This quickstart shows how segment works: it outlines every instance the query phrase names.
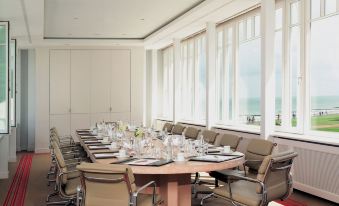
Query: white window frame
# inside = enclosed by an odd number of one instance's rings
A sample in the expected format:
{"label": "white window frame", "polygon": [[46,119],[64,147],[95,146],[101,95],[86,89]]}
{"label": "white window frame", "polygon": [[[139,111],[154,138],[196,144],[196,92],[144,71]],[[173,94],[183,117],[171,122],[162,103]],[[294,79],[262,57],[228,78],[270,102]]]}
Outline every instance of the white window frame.
{"label": "white window frame", "polygon": [[[238,121],[239,113],[239,94],[238,90],[239,86],[238,84],[239,68],[238,56],[239,48],[240,43],[245,43],[245,42],[257,39],[261,37],[261,35],[255,37],[255,17],[260,15],[260,8],[256,7],[251,10],[247,12],[225,22],[217,26],[216,35],[221,31],[223,31],[223,67],[225,67],[225,60],[227,56],[226,48],[227,44],[227,28],[232,28],[232,58],[233,82],[232,117],[231,119],[227,118],[222,120],[218,120],[212,127],[222,128],[226,128],[244,131],[254,132],[256,133],[260,131],[260,126],[250,125],[243,124]],[[243,27],[243,34],[246,39],[247,33],[247,28],[246,21],[248,18],[252,18],[251,33],[251,37],[244,40],[239,40],[239,24],[242,20],[244,22]],[[230,96],[229,92],[228,86],[224,95],[224,100]],[[227,112],[223,116],[229,117],[228,111],[229,107],[227,106]],[[216,115],[218,111],[216,107],[215,111]],[[217,46],[218,42],[216,42],[216,50],[218,45]],[[228,99],[226,102],[228,106]],[[216,56],[214,60],[217,60]],[[216,99],[218,96],[216,94]]]}
{"label": "white window frame", "polygon": [[[11,58],[10,61],[10,72],[9,77],[13,76],[10,80],[13,79],[13,82],[10,81],[10,93],[12,93],[13,91],[13,98],[11,97],[12,94],[10,94],[10,97],[9,100],[12,101],[12,98],[14,103],[10,102],[10,123],[11,127],[16,127],[16,78],[17,54],[17,43],[16,39],[11,39],[10,41],[10,53],[14,52],[14,60],[13,62]],[[12,49],[12,45],[14,45],[14,51],[11,50]],[[13,117],[11,114],[13,108]]]}
{"label": "white window frame", "polygon": [[7,40],[5,45],[7,46],[6,53],[6,72],[6,83],[7,81],[6,93],[7,109],[7,126],[2,132],[0,129],[0,134],[9,134],[10,122],[9,100],[9,64],[9,53],[10,41],[9,26],[10,26],[8,21],[0,21],[0,25],[5,26],[6,30],[7,38],[6,38]]}
{"label": "white window frame", "polygon": [[[206,32],[203,31],[198,34],[182,41],[180,45],[181,45],[181,56],[180,54],[181,59],[180,76],[180,85],[182,89],[180,89],[180,99],[177,101],[180,101],[180,115],[178,118],[179,122],[194,124],[199,125],[206,125],[206,108],[204,114],[204,119],[199,119],[200,103],[200,91],[199,82],[200,78],[199,69],[199,65],[198,42],[201,38],[202,44],[205,44],[205,53],[207,51],[207,47]],[[187,93],[192,98],[188,100],[192,102],[188,105]],[[193,44],[193,49],[191,52],[188,46]],[[188,87],[183,84],[183,81],[186,81],[186,85],[191,85],[192,88]],[[184,52],[184,47],[188,48],[187,49],[187,53]],[[193,76],[193,80],[189,78],[189,75]],[[207,65],[205,65],[206,71],[207,73]],[[192,89],[191,95],[189,90]],[[207,58],[206,54],[204,54],[205,58]],[[205,94],[202,98],[206,98]],[[207,93],[207,88],[205,88],[205,89]],[[191,62],[192,65],[190,65],[190,60]]]}

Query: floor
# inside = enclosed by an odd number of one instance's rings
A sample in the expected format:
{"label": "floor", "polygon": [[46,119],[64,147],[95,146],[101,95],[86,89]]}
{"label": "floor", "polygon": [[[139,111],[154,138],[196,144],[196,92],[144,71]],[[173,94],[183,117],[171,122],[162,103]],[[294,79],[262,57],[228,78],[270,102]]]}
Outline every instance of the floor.
{"label": "floor", "polygon": [[[48,194],[53,192],[53,186],[47,186],[46,176],[49,166],[50,162],[48,154],[36,154],[33,158],[30,176],[25,201],[25,206],[41,206],[46,205],[45,199]],[[303,203],[308,206],[334,206],[338,204],[336,204],[300,191],[295,190],[291,196],[292,199]],[[8,188],[14,175],[18,162],[14,163],[9,164],[10,175],[9,179],[4,180],[0,180],[0,204],[2,205],[7,193]],[[209,206],[225,206],[232,205],[220,199],[213,198],[206,201],[204,205]],[[200,202],[200,196],[197,198],[192,198],[192,206],[198,206]],[[17,159],[19,160],[22,154],[22,153],[17,154]]]}

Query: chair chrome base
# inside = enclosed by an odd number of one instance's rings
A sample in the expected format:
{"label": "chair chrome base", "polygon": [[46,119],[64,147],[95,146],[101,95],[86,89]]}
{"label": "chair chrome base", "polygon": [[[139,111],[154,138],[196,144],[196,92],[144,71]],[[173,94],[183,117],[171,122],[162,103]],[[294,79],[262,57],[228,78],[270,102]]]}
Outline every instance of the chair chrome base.
{"label": "chair chrome base", "polygon": [[214,193],[211,193],[207,195],[202,198],[200,204],[202,206],[204,201],[207,199],[208,199],[214,196]]}

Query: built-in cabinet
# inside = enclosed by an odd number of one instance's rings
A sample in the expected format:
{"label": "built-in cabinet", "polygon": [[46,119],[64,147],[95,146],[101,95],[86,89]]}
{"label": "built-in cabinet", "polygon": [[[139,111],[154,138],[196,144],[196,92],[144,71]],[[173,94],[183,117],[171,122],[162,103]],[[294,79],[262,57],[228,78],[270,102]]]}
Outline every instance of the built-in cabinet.
{"label": "built-in cabinet", "polygon": [[99,121],[115,121],[117,120],[130,121],[131,111],[131,57],[130,50],[83,50],[69,49],[67,50],[50,50],[50,127],[56,126],[62,135],[70,134],[74,135],[77,128],[87,128]]}

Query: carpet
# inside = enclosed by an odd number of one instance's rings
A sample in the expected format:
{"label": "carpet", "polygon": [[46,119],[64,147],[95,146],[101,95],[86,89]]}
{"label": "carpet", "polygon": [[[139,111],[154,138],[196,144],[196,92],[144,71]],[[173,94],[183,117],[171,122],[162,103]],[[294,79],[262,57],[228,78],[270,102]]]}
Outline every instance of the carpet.
{"label": "carpet", "polygon": [[290,198],[289,198],[283,201],[274,201],[277,203],[284,206],[306,206],[308,205],[297,201]]}
{"label": "carpet", "polygon": [[19,163],[17,168],[13,179],[7,193],[6,197],[4,201],[3,206],[23,206],[26,194],[27,185],[28,183],[33,156],[32,154],[27,154],[22,156]]}

